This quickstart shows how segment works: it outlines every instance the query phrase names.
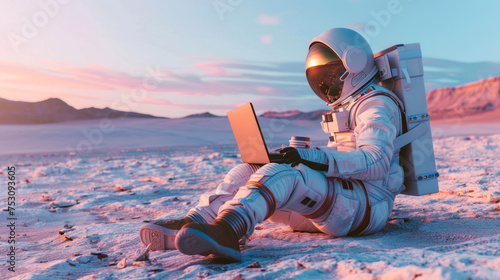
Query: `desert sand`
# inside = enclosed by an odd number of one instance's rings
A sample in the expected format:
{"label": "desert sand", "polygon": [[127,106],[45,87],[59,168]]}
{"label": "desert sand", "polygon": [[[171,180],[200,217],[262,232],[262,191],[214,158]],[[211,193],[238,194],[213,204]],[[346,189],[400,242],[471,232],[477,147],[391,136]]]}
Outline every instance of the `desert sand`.
{"label": "desert sand", "polygon": [[[327,235],[295,232],[286,226],[266,221],[258,226],[253,236],[242,246],[243,262],[226,264],[210,258],[183,255],[176,251],[150,252],[149,261],[133,262],[146,248],[139,241],[138,230],[141,225],[152,220],[180,218],[197,203],[199,195],[215,188],[226,172],[241,161],[225,118],[214,120],[201,119],[177,120],[114,120],[114,131],[97,133],[98,123],[91,121],[68,123],[0,127],[9,137],[0,138],[0,169],[4,186],[8,166],[16,166],[16,263],[15,272],[8,271],[9,264],[5,261],[10,245],[2,241],[1,278],[26,279],[335,279],[500,279],[500,164],[498,160],[500,137],[500,122],[453,120],[433,122],[434,145],[439,176],[440,193],[418,197],[398,195],[392,215],[381,232],[369,236],[336,238]],[[260,121],[271,147],[278,147],[300,131],[312,137],[317,144],[326,144],[326,139],[317,122],[303,121],[280,122],[265,118]],[[5,240],[8,213],[5,209],[1,214],[1,237]],[[7,193],[4,187],[0,198],[6,210]]]}

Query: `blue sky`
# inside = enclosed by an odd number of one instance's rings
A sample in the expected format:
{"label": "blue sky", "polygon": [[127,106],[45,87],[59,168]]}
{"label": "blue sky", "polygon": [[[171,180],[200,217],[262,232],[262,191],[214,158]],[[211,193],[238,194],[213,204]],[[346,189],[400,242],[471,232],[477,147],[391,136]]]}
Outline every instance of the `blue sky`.
{"label": "blue sky", "polygon": [[500,6],[499,1],[412,1],[408,0],[372,1],[252,1],[248,0],[162,1],[102,1],[50,0],[26,1],[4,1],[0,3],[0,35],[0,97],[14,100],[37,101],[57,96],[76,108],[91,107],[108,107],[163,116],[176,117],[207,111],[221,115],[238,105],[250,101],[254,102],[258,111],[299,109],[305,111],[325,108],[324,103],[309,89],[304,72],[304,62],[309,41],[325,30],[334,27],[348,27],[361,32],[370,43],[375,53],[394,44],[420,42],[424,58],[426,85],[428,89],[458,85],[500,74],[500,36],[496,35],[500,27],[497,17]]}

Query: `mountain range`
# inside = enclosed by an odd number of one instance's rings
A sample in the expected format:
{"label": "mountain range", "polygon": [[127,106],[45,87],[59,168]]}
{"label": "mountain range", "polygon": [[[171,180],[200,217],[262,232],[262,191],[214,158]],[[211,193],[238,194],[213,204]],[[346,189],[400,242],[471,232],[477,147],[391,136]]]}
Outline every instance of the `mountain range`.
{"label": "mountain range", "polygon": [[461,86],[444,88],[432,90],[428,92],[427,97],[429,113],[432,119],[454,118],[459,117],[475,115],[482,113],[497,111],[500,114],[500,77],[493,77],[470,83]]}
{"label": "mountain range", "polygon": [[331,110],[319,110],[308,112],[302,112],[297,110],[293,110],[291,111],[280,112],[270,111],[266,112],[260,115],[260,117],[277,118],[285,118],[295,120],[293,119],[312,120],[317,120],[321,119],[321,116]]}
{"label": "mountain range", "polygon": [[92,107],[81,109],[76,109],[58,98],[52,98],[38,102],[31,102],[13,101],[0,98],[0,124],[25,124],[48,123],[61,122],[79,120],[106,118],[114,119],[119,118],[158,118],[150,115],[132,112],[126,112],[111,109],[107,107],[102,109]]}
{"label": "mountain range", "polygon": [[[500,117],[500,77],[492,77],[460,86],[435,89],[427,92],[428,109],[432,119],[452,118],[475,115],[488,112],[497,112]],[[81,109],[76,109],[58,98],[52,98],[38,102],[30,102],[12,101],[0,98],[0,124],[19,124],[63,122],[67,121],[104,118],[163,118],[152,115],[114,110],[107,107],[102,109],[93,107]],[[310,112],[303,112],[296,110],[281,112],[267,111],[259,117],[310,120],[318,120],[329,110],[318,110]],[[207,112],[185,116],[184,118],[214,118],[219,116]]]}

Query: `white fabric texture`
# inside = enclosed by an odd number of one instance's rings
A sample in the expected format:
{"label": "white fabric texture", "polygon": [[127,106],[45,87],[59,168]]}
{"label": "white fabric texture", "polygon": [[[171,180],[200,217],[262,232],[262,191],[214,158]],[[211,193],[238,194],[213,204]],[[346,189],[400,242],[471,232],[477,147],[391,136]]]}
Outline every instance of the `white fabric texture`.
{"label": "white fabric texture", "polygon": [[328,164],[328,159],[326,155],[323,151],[315,149],[307,149],[297,148],[297,150],[301,158],[301,159],[322,164]]}
{"label": "white fabric texture", "polygon": [[328,157],[329,170],[325,174],[330,177],[335,177],[349,179],[356,179],[364,181],[373,181],[384,180],[377,187],[388,189],[395,196],[404,190],[403,181],[403,171],[399,164],[399,154],[394,155],[393,144],[394,139],[401,133],[401,115],[398,107],[389,97],[383,96],[375,96],[366,100],[359,106],[356,117],[356,126],[354,130],[356,149],[351,148],[350,145],[344,144],[331,143],[328,147],[319,147]]}

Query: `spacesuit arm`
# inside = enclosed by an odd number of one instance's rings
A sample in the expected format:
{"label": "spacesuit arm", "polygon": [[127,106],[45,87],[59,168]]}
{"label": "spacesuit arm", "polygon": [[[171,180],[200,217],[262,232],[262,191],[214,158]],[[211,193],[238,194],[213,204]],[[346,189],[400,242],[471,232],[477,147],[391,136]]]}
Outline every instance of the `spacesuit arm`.
{"label": "spacesuit arm", "polygon": [[393,142],[397,135],[397,126],[400,122],[399,117],[400,113],[398,108],[388,97],[382,96],[377,96],[364,101],[358,108],[354,133],[356,137],[356,150],[348,151],[339,151],[335,148],[329,148],[325,147],[321,148],[327,154],[329,167],[326,173],[327,176],[365,180],[379,180],[384,178],[387,174],[390,166],[390,162],[394,153]]}
{"label": "spacesuit arm", "polygon": [[328,160],[324,151],[319,150],[315,149],[304,149],[292,147],[288,147],[281,150],[280,152],[285,160],[284,164],[291,164],[291,168],[301,163],[307,166],[312,169],[322,171],[328,171]]}

